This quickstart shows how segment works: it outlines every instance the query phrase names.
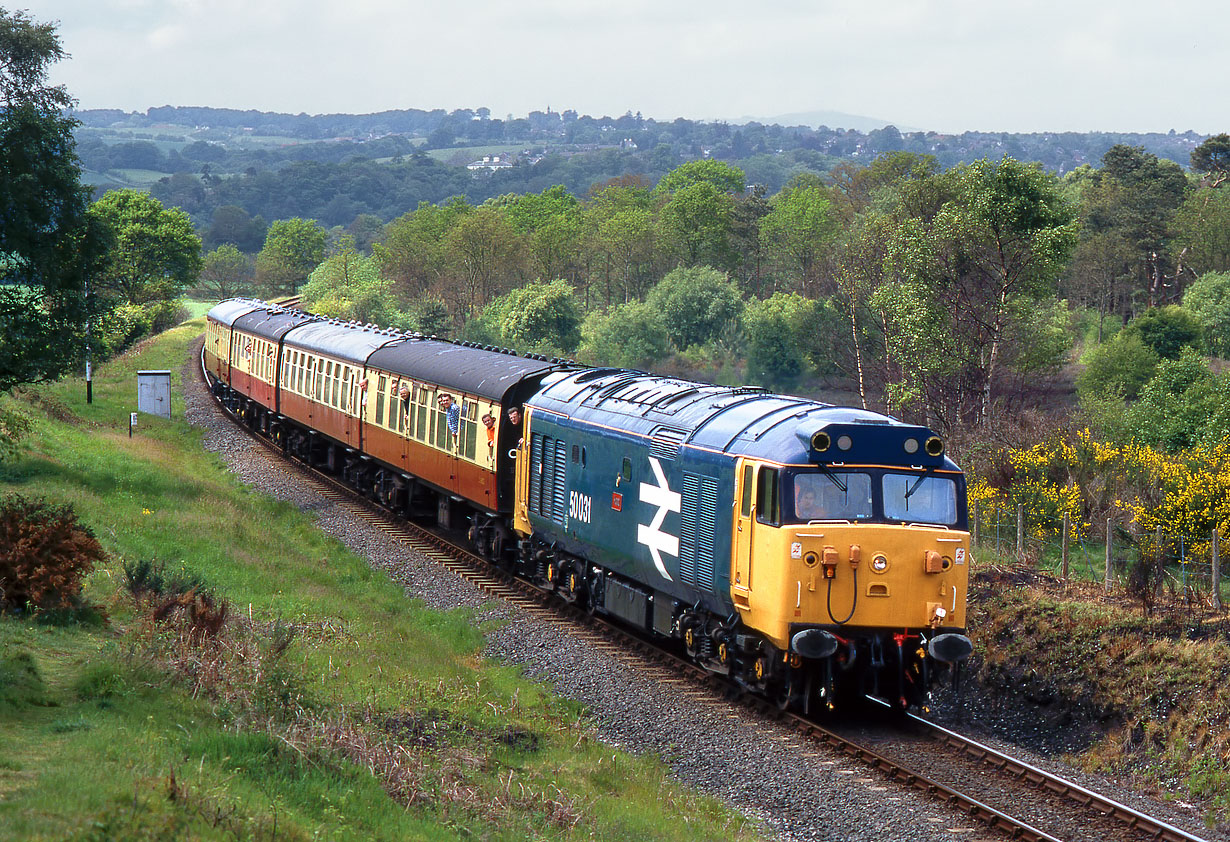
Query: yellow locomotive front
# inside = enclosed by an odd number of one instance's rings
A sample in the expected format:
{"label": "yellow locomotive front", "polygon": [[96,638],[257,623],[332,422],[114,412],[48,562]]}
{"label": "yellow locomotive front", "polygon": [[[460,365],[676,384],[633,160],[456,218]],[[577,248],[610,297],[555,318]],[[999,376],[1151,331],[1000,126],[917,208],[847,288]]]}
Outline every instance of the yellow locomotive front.
{"label": "yellow locomotive front", "polygon": [[943,443],[923,427],[841,425],[807,432],[808,463],[785,464],[750,458],[738,460],[733,529],[731,597],[744,627],[760,633],[769,645],[752,670],[754,679],[784,703],[807,708],[819,701],[831,707],[838,696],[870,694],[903,708],[922,704],[936,673],[962,663],[972,648],[964,632],[970,554],[963,475],[943,454]]}

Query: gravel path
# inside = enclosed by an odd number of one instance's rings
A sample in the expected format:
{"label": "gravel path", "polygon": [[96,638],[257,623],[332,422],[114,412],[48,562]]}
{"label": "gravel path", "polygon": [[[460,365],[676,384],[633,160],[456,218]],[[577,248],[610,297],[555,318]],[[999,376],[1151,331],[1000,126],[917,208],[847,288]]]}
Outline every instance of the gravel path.
{"label": "gravel path", "polygon": [[[271,462],[264,450],[223,416],[199,381],[199,366],[194,361],[183,369],[187,420],[205,431],[204,447],[219,454],[244,483],[315,514],[320,527],[403,585],[409,595],[437,608],[471,607],[500,622],[487,638],[486,656],[522,665],[526,675],[587,706],[601,738],[613,746],[662,756],[679,780],[724,801],[763,824],[772,837],[783,840],[926,840],[930,841],[1003,839],[960,813],[911,790],[888,781],[859,764],[795,736],[791,731],[674,683],[657,680],[634,662],[612,657],[592,647],[568,627],[531,617],[500,602],[430,561],[387,540],[383,534],[305,488],[291,467]],[[1088,785],[1138,806],[1139,800],[1102,780]]]}

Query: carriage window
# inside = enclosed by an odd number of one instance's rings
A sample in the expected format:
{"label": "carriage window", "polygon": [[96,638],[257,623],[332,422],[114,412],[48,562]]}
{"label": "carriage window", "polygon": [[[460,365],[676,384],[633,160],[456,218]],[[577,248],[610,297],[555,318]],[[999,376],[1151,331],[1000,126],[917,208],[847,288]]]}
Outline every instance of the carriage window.
{"label": "carriage window", "polygon": [[385,391],[387,387],[387,377],[383,376],[379,376],[377,383],[375,409],[375,416],[377,423],[383,423],[384,410],[385,404]]}
{"label": "carriage window", "polygon": [[759,473],[759,478],[757,486],[757,520],[764,523],[775,524],[780,523],[780,516],[778,486],[779,470],[761,466]]}
{"label": "carriage window", "polygon": [[415,437],[425,442],[429,440],[429,425],[431,393],[426,387],[420,387],[417,394],[416,425],[414,432]]}
{"label": "carriage window", "polygon": [[470,459],[474,459],[477,449],[478,427],[478,418],[477,403],[473,401],[464,401],[461,420],[463,444],[463,454]]}

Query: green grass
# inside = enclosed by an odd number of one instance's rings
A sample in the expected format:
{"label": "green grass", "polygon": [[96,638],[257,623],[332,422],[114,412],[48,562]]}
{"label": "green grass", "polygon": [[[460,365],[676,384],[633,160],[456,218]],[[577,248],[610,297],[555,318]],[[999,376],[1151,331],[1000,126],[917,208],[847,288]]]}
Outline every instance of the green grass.
{"label": "green grass", "polygon": [[[35,421],[23,454],[0,467],[0,490],[70,503],[111,555],[86,581],[85,598],[105,611],[106,619],[84,613],[79,622],[7,613],[0,620],[0,840],[219,839],[591,839],[755,839],[741,816],[672,782],[659,760],[623,755],[598,742],[580,707],[524,679],[516,669],[481,661],[482,637],[471,611],[434,612],[406,597],[400,588],[315,527],[310,515],[245,488],[200,446],[200,433],[184,423],[180,376],[190,340],[203,330],[200,320],[170,331],[96,371],[92,405],[78,379],[25,391],[12,400]],[[224,645],[184,644],[124,588],[124,564],[150,560],[203,584],[238,617],[223,634]],[[172,420],[143,416],[129,439],[127,414],[135,408],[137,370],[172,370]],[[402,765],[411,783],[399,790],[349,750],[343,736],[366,751],[403,741]],[[405,735],[423,733],[432,740],[405,742]]]}

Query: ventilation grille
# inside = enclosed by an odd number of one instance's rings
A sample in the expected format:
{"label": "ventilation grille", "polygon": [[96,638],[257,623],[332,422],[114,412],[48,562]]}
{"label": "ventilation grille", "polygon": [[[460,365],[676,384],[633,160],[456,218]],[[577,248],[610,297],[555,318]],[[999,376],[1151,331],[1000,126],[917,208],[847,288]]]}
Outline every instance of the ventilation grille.
{"label": "ventilation grille", "polygon": [[684,471],[681,505],[680,565],[681,578],[687,584],[705,590],[712,590],[715,579],[715,536],[718,494],[718,484],[715,479]]}
{"label": "ventilation grille", "polygon": [[674,459],[677,455],[682,442],[686,436],[686,432],[677,428],[663,427],[658,427],[651,434],[651,453],[655,456],[662,459]]}

